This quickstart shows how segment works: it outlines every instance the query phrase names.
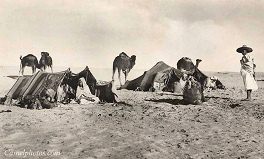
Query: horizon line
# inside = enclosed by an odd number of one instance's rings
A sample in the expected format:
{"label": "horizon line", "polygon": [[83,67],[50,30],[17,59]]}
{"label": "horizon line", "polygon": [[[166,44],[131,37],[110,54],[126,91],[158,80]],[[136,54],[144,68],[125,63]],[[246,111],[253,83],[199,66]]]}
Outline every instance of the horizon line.
{"label": "horizon line", "polygon": [[[216,72],[223,73],[228,72],[226,73],[241,72],[239,71],[216,71],[210,70],[206,70],[202,72]],[[72,66],[73,67],[65,66],[56,66],[52,68],[66,67],[64,68],[82,68],[87,66]],[[110,67],[89,67],[88,65],[89,68],[96,69],[113,69]],[[18,65],[0,65],[0,67],[21,67]],[[134,70],[146,70],[146,71],[150,69],[151,68],[134,68]],[[263,72],[261,71],[255,71],[261,73]]]}

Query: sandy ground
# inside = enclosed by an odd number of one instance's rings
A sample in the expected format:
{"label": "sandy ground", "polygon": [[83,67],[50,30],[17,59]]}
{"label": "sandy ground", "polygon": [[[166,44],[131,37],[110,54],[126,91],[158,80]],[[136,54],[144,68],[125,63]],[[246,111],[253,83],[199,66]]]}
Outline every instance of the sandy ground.
{"label": "sandy ground", "polygon": [[[4,106],[0,105],[0,110],[9,110],[13,111],[0,113],[0,158],[49,158],[70,159],[81,158],[88,159],[105,158],[118,159],[129,158],[166,159],[171,158],[188,159],[211,158],[242,158],[259,159],[264,158],[264,80],[264,73],[257,76],[259,88],[258,92],[253,92],[254,100],[250,102],[246,101],[242,101],[246,94],[243,90],[242,80],[238,73],[215,73],[223,82],[227,86],[227,90],[221,90],[206,92],[205,93],[209,100],[201,105],[181,105],[182,95],[166,93],[136,92],[124,90],[117,91],[120,103],[116,105],[110,104],[99,104],[95,103],[83,105],[74,104],[62,105],[50,110],[45,109],[41,110],[30,110],[13,106]],[[32,152],[31,155],[18,154],[18,152]],[[36,153],[42,151],[42,155]]]}

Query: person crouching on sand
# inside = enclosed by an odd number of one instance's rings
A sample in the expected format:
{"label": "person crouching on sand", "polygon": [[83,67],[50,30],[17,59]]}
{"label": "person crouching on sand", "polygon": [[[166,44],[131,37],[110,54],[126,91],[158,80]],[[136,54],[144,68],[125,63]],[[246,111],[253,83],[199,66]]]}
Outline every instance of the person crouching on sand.
{"label": "person crouching on sand", "polygon": [[92,95],[92,94],[87,84],[86,83],[84,78],[80,78],[79,81],[76,93],[76,102],[79,104],[81,104],[81,102],[85,104],[86,104],[83,99],[84,99],[91,102],[99,102],[99,100],[96,96]]}
{"label": "person crouching on sand", "polygon": [[248,98],[244,99],[250,101],[252,99],[251,96],[252,91],[254,91],[258,89],[258,87],[254,77],[255,75],[255,70],[254,70],[256,66],[254,63],[254,60],[249,53],[253,51],[252,48],[248,47],[245,45],[244,45],[236,50],[238,53],[242,53],[242,59],[240,60],[241,66],[241,71],[240,71],[243,81],[245,89],[247,93],[247,97]]}

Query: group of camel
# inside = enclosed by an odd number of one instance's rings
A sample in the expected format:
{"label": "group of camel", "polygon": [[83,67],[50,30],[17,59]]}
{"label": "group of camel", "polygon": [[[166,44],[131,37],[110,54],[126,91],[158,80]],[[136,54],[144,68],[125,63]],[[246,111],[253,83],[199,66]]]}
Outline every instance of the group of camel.
{"label": "group of camel", "polygon": [[49,54],[48,52],[41,52],[41,57],[39,61],[38,60],[36,56],[32,54],[29,54],[25,56],[24,57],[20,56],[21,63],[20,64],[20,69],[19,73],[24,74],[24,70],[26,66],[32,68],[32,73],[35,73],[37,68],[45,71],[47,67],[50,67],[52,73],[53,71],[52,64],[53,66],[52,58]]}
{"label": "group of camel", "polygon": [[[211,78],[202,73],[198,68],[199,63],[203,60],[198,59],[196,60],[196,64],[193,63],[191,59],[187,57],[182,57],[177,63],[177,69],[181,72],[186,75],[184,80],[187,81],[185,85],[184,92],[185,90],[184,95],[186,95],[186,98],[192,98],[192,99],[196,96],[200,96],[199,100],[204,101],[204,97],[203,93],[204,87],[212,82]],[[21,62],[20,71],[23,76],[24,70],[24,68],[27,66],[32,68],[32,73],[35,73],[36,69],[37,68],[42,70],[45,71],[47,67],[50,67],[52,72],[53,72],[52,67],[52,59],[48,52],[41,52],[41,57],[39,61],[38,61],[36,56],[29,54],[28,55],[24,57],[20,56]],[[113,64],[112,81],[114,81],[114,76],[117,69],[118,73],[118,77],[120,84],[121,87],[122,85],[120,75],[121,71],[124,73],[125,77],[125,81],[127,81],[127,77],[132,68],[135,66],[136,58],[135,54],[130,57],[124,52],[122,52],[114,59]],[[214,84],[215,88],[225,89],[223,85],[219,80],[215,79]]]}
{"label": "group of camel", "polygon": [[[193,63],[191,59],[187,57],[182,57],[177,63],[177,69],[181,72],[183,73],[182,80],[186,81],[185,85],[183,89],[183,94],[184,102],[187,104],[199,104],[205,101],[206,101],[203,93],[205,88],[214,89],[225,89],[225,86],[219,81],[217,77],[213,76],[213,78],[206,75],[198,69],[199,64],[202,60],[201,59],[197,59],[195,64]],[[115,59],[113,63],[113,73],[112,80],[114,80],[114,75],[117,68],[118,70],[118,76],[121,87],[122,86],[120,78],[120,71],[122,70],[125,75],[125,82],[128,74],[135,64],[136,56],[134,55],[130,56],[132,57],[127,56],[124,52],[121,52]]]}
{"label": "group of camel", "polygon": [[[38,60],[36,56],[32,54],[29,54],[25,56],[24,57],[20,56],[21,63],[20,65],[20,69],[19,73],[24,74],[24,70],[26,66],[32,68],[32,74],[35,73],[37,68],[43,70],[41,71],[46,70],[47,67],[50,67],[52,72],[53,72],[52,65],[53,65],[52,58],[49,54],[48,52],[41,52],[41,57],[39,61]],[[135,64],[136,58],[135,54],[130,57],[124,52],[122,52],[114,59],[113,64],[113,73],[112,80],[114,80],[114,75],[117,69],[118,71],[118,77],[121,85],[120,73],[122,69],[123,74],[124,72],[125,78],[125,82],[128,74]]]}
{"label": "group of camel", "polygon": [[[37,68],[45,71],[47,67],[51,67],[50,68],[53,73],[52,64],[53,66],[52,58],[49,54],[48,52],[41,52],[41,57],[39,61],[38,61],[36,56],[29,54],[23,57],[21,56],[20,58],[21,62],[20,67],[20,71],[19,71],[23,76],[24,72],[24,68],[27,66],[32,68],[32,73],[35,73]],[[134,66],[136,61],[136,57],[137,56],[133,55],[130,57],[124,52],[122,52],[114,59],[113,64],[112,81],[114,81],[114,76],[117,69],[118,73],[118,78],[120,83],[120,87],[122,85],[120,76],[121,72],[122,71],[125,77],[125,81],[127,81],[127,77],[130,71]],[[178,69],[182,72],[188,75],[192,75],[202,84],[200,85],[205,85],[206,81],[208,85],[208,77],[201,72],[198,68],[199,63],[203,60],[198,59],[196,60],[196,64],[194,65],[190,58],[186,57],[182,57],[177,63],[177,69]]]}

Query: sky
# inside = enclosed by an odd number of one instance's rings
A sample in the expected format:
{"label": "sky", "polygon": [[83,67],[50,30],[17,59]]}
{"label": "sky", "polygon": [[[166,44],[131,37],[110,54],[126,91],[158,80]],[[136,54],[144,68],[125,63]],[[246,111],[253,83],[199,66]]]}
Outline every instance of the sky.
{"label": "sky", "polygon": [[264,57],[263,51],[264,33],[264,0],[258,0],[148,0],[86,0],[82,1],[78,0],[46,0],[42,1],[36,0],[0,0],[0,65],[8,66],[10,65],[19,66],[20,62],[20,55],[24,56],[30,53],[36,55],[39,60],[41,51],[45,51],[49,52],[53,59],[54,66],[80,67],[85,66],[96,68],[112,68],[112,63],[115,57],[121,52],[125,52],[129,55],[136,55],[137,59],[134,69],[149,69],[159,61],[163,61],[171,66],[176,67],[177,61],[182,57],[189,57],[194,61],[198,58],[203,60],[200,64],[200,69],[206,71],[233,71],[238,72],[240,69],[240,64],[241,54],[237,53],[236,49],[244,44],[252,47],[254,51],[251,53],[254,58],[257,65],[257,71],[264,72],[264,64],[262,64]]}

